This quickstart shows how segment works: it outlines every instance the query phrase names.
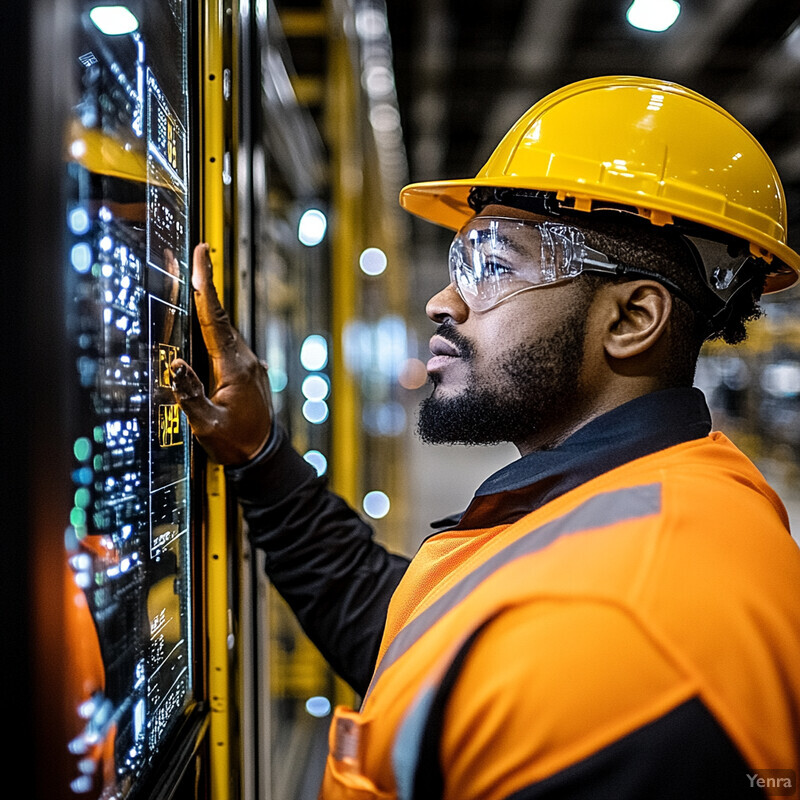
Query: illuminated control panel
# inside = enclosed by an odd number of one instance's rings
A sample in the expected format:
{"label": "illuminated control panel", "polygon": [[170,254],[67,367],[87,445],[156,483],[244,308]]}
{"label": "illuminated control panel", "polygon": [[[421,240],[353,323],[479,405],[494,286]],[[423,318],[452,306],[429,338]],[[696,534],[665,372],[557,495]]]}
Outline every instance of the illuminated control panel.
{"label": "illuminated control panel", "polygon": [[67,137],[65,234],[69,283],[68,331],[74,356],[69,368],[72,391],[73,470],[63,478],[72,482],[75,502],[65,515],[65,556],[73,593],[67,604],[71,656],[66,681],[74,726],[66,744],[76,763],[68,790],[76,797],[122,798],[136,795],[138,786],[158,766],[170,737],[194,701],[190,454],[191,434],[171,392],[169,365],[175,357],[189,358],[190,322],[188,215],[190,197],[187,126],[186,9],[183,0],[165,0],[136,6],[145,16],[127,33],[111,32],[88,17],[82,18],[82,38],[74,62],[77,101]]}

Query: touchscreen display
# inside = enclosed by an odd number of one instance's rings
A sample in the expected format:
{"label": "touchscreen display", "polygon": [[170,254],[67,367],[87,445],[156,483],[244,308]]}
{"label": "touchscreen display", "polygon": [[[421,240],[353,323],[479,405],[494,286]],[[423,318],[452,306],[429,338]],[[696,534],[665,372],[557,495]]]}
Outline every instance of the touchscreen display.
{"label": "touchscreen display", "polygon": [[65,229],[68,279],[68,326],[71,350],[72,473],[64,477],[74,488],[74,503],[66,523],[66,555],[74,592],[67,605],[71,658],[67,668],[73,730],[67,747],[76,760],[70,788],[76,797],[127,797],[157,761],[173,729],[193,699],[190,473],[190,432],[171,394],[168,364],[177,356],[189,359],[190,307],[188,236],[189,181],[186,7],[184,0],[152,0],[132,7],[77,5],[78,33],[71,77],[76,101],[65,137]]}

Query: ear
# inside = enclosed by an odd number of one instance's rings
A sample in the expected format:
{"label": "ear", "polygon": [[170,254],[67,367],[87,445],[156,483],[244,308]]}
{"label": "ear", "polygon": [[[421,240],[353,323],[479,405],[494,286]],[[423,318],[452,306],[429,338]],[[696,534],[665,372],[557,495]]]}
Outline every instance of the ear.
{"label": "ear", "polygon": [[667,326],[672,308],[672,297],[669,291],[657,281],[640,280],[608,285],[604,294],[604,349],[609,356],[616,359],[627,359],[644,353],[654,347],[661,338]]}

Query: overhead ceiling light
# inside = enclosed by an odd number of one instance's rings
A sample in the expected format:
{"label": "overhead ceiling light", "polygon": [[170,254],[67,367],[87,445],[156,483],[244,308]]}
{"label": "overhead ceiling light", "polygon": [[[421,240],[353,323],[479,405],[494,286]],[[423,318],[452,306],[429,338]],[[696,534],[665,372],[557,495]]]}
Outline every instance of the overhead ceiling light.
{"label": "overhead ceiling light", "polygon": [[675,0],[634,0],[626,14],[626,18],[631,25],[639,29],[656,32],[662,32],[671,27],[676,20],[681,10],[681,4]]}
{"label": "overhead ceiling light", "polygon": [[131,33],[139,29],[139,21],[129,8],[123,5],[99,5],[92,8],[89,12],[89,16],[94,25],[103,33],[107,35],[121,35]]}

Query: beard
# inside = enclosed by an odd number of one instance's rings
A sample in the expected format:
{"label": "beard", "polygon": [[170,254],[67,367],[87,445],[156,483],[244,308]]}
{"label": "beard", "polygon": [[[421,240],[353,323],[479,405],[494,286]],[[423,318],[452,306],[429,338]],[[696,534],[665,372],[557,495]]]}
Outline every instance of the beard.
{"label": "beard", "polygon": [[421,402],[416,433],[427,444],[495,445],[504,442],[521,442],[542,431],[554,428],[579,401],[579,369],[583,361],[584,339],[587,316],[582,306],[564,319],[559,327],[538,340],[525,343],[523,347],[501,357],[488,374],[478,374],[474,367],[475,345],[446,323],[437,328],[437,333],[457,346],[461,357],[469,367],[467,386],[459,395],[450,397],[435,397],[435,387],[440,383],[440,376],[433,373],[434,394]]}

